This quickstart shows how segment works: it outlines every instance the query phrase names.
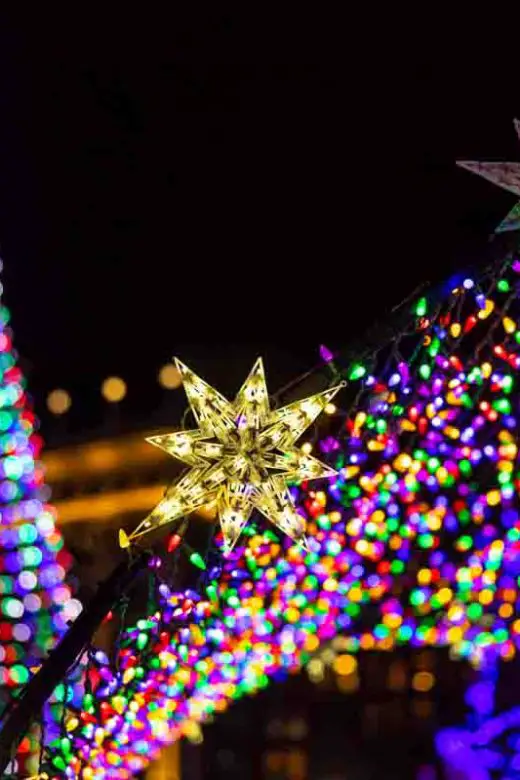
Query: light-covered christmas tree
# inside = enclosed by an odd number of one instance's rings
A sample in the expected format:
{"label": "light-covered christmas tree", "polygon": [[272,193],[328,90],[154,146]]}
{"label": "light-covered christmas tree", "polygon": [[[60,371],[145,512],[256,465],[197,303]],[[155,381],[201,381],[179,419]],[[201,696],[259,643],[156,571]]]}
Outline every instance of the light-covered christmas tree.
{"label": "light-covered christmas tree", "polygon": [[[36,423],[25,388],[25,384],[13,346],[9,310],[0,302],[0,712],[5,713],[13,699],[19,694],[34,668],[38,667],[67,627],[67,621],[74,618],[80,609],[79,602],[72,598],[66,579],[71,558],[64,548],[63,539],[56,527],[53,509],[47,503],[43,472],[38,463],[41,441],[35,431]],[[31,760],[39,750],[38,729],[21,740],[16,761],[11,767],[14,775],[22,777],[32,772]]]}

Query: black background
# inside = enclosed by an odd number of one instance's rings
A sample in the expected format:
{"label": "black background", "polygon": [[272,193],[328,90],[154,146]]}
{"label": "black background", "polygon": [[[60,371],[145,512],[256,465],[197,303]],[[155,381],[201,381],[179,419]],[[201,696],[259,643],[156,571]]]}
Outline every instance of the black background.
{"label": "black background", "polygon": [[86,423],[100,401],[99,385],[107,374],[120,374],[129,383],[128,410],[143,412],[157,402],[156,370],[174,353],[230,393],[258,354],[263,353],[273,387],[314,363],[319,343],[342,347],[425,281],[443,279],[458,267],[479,262],[493,228],[514,203],[514,197],[455,167],[455,159],[520,159],[512,118],[520,111],[514,53],[507,45],[508,21],[489,19],[456,19],[421,8],[414,14],[369,6],[346,15],[300,5],[275,11],[172,15],[144,7],[138,12],[55,8],[3,11],[0,31],[0,237],[4,266],[5,301],[12,311],[16,337],[41,413],[46,392],[57,385],[71,390],[79,422]]}

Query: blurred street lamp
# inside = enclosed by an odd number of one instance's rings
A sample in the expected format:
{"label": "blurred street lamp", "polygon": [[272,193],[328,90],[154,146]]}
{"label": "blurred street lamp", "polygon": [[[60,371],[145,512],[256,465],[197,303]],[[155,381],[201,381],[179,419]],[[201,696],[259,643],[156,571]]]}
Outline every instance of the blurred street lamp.
{"label": "blurred street lamp", "polygon": [[179,370],[173,363],[167,363],[160,370],[158,377],[159,384],[166,389],[176,389],[180,387],[182,383],[182,378]]}
{"label": "blurred street lamp", "polygon": [[116,377],[109,377],[103,381],[101,391],[103,396],[109,403],[118,403],[125,397],[127,390],[127,386],[123,379]]}
{"label": "blurred street lamp", "polygon": [[72,401],[68,391],[61,389],[52,390],[47,397],[47,407],[52,414],[59,415],[65,414],[70,409]]}

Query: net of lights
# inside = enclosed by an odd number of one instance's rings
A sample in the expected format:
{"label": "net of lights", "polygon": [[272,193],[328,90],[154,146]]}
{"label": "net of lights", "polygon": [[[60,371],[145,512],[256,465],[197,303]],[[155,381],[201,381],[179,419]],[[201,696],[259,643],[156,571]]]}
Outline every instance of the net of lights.
{"label": "net of lights", "polygon": [[434,309],[425,297],[415,304],[415,328],[381,355],[378,369],[358,362],[345,371],[356,398],[347,417],[338,416],[338,431],[319,440],[316,448],[340,470],[340,477],[317,490],[305,484],[293,487],[295,499],[307,522],[307,535],[314,540],[308,553],[261,525],[247,528],[239,546],[216,567],[195,558],[202,572],[199,590],[173,594],[165,583],[159,586],[156,610],[122,634],[118,660],[112,665],[102,652],[93,652],[83,701],[71,701],[63,733],[49,747],[48,773],[57,777],[124,778],[142,770],[164,744],[182,735],[197,735],[199,722],[210,714],[224,710],[232,700],[266,686],[271,679],[300,669],[325,642],[342,632],[346,655],[369,649],[390,650],[400,645],[452,647],[453,656],[477,662],[491,646],[504,661],[512,659],[520,642],[520,622],[517,618],[519,550],[517,375],[520,362],[520,335],[515,317],[520,315],[516,294],[520,262],[514,259],[478,282],[463,278]]}
{"label": "net of lights", "polygon": [[[45,501],[45,489],[42,470],[37,463],[41,442],[35,432],[35,420],[24,391],[24,381],[13,351],[8,309],[0,303],[0,689],[0,715],[28,680],[31,668],[37,667],[66,628],[67,621],[74,618],[80,609],[79,601],[73,599],[65,579],[70,560],[61,535],[56,529],[53,510]],[[11,767],[14,772],[30,772],[39,747],[37,734],[29,734],[20,743],[17,759]]]}

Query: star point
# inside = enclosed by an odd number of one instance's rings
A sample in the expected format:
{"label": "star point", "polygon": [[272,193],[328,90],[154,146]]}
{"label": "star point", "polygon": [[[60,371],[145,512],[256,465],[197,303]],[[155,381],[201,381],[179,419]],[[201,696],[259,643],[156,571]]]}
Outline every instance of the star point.
{"label": "star point", "polygon": [[[520,163],[512,162],[490,162],[468,161],[457,161],[457,166],[476,174],[507,191],[520,197]],[[520,230],[520,200],[495,229],[494,233],[500,233]],[[513,119],[514,125],[517,136],[520,141],[520,121],[517,119]]]}
{"label": "star point", "polygon": [[188,401],[198,427],[192,430],[183,430],[147,437],[147,441],[190,467],[179,479],[169,486],[162,500],[131,534],[120,535],[121,546],[127,546],[154,529],[177,520],[209,503],[215,503],[224,539],[224,547],[227,554],[232,550],[255,509],[308,551],[305,520],[294,505],[287,483],[333,477],[337,472],[326,464],[303,452],[296,446],[296,442],[345,383],[271,412],[263,362],[261,358],[257,359],[232,403],[175,357],[175,363],[181,375]]}

